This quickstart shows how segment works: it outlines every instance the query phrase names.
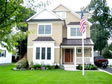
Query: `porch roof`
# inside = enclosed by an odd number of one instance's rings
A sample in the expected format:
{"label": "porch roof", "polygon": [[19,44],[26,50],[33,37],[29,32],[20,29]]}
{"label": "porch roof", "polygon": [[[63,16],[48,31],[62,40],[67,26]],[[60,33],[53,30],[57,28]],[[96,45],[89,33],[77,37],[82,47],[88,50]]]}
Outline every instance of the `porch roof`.
{"label": "porch roof", "polygon": [[55,41],[50,37],[38,37],[34,40],[32,41]]}
{"label": "porch roof", "polygon": [[67,24],[69,25],[80,25],[80,22],[71,22],[69,23]]}
{"label": "porch roof", "polygon": [[[70,39],[64,38],[62,44],[60,45],[65,46],[63,45],[68,46],[74,46],[72,45],[77,46],[81,46],[82,44],[82,39]],[[85,38],[87,39],[84,39],[84,45],[89,46],[93,46],[94,45],[93,41],[89,38]]]}

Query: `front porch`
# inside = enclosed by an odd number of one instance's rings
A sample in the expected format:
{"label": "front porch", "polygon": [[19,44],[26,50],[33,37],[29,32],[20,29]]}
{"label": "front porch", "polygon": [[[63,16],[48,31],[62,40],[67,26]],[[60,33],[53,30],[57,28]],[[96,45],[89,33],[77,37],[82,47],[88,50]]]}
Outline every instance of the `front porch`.
{"label": "front porch", "polygon": [[[61,57],[60,62],[63,66],[64,65],[65,68],[67,69],[67,68],[71,70],[76,70],[76,66],[79,64],[82,64],[82,54],[81,50],[82,52],[82,47],[80,46],[61,46],[61,55],[60,59]],[[94,64],[94,59],[93,50],[93,46],[85,46],[84,49],[84,63],[87,64]]]}

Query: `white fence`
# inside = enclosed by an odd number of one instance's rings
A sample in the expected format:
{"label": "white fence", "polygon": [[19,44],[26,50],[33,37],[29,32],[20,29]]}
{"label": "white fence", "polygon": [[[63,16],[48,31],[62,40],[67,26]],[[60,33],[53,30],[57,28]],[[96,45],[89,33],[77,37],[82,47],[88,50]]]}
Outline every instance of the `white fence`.
{"label": "white fence", "polygon": [[112,65],[112,59],[108,59],[108,63],[109,61],[108,65]]}

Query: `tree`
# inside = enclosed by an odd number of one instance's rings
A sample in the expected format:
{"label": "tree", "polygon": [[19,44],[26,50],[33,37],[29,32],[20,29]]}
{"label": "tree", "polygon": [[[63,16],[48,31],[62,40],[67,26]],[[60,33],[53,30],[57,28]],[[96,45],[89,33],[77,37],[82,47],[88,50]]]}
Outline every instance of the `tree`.
{"label": "tree", "polygon": [[103,49],[103,56],[106,58],[112,58],[112,44],[108,45]]}
{"label": "tree", "polygon": [[94,44],[94,49],[100,51],[100,56],[102,53],[103,47],[104,49],[107,44],[107,41],[109,36],[109,32],[103,29],[101,25],[97,24],[94,24],[91,28],[91,37],[94,42],[95,46]]}
{"label": "tree", "polygon": [[112,16],[111,16],[109,7],[107,5],[106,0],[91,0],[90,4],[88,6],[89,11],[92,11],[92,17],[88,20],[93,23],[93,25],[91,29],[91,35],[93,42],[94,40],[95,46],[95,50],[101,51],[100,52],[100,56],[102,53],[103,48],[107,45],[107,41],[110,35],[110,31],[112,30],[112,23],[109,22],[112,22]]}
{"label": "tree", "polygon": [[[29,17],[32,13],[31,9],[27,8],[26,9],[23,5],[22,7],[23,0],[1,0],[0,3],[0,45],[7,48],[8,51],[13,52],[13,48],[18,45],[18,41],[23,40],[26,36],[28,34],[23,32],[23,30],[22,32],[20,28],[27,27],[27,23],[26,25],[25,22],[22,22]],[[17,27],[20,31],[16,33],[13,32],[13,28],[15,25],[16,22]]]}

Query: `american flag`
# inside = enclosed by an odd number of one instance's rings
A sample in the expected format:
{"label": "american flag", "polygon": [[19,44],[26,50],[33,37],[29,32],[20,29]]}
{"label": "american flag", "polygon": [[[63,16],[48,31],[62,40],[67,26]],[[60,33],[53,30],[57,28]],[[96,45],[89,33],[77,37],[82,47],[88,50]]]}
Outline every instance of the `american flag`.
{"label": "american flag", "polygon": [[80,28],[80,32],[83,33],[84,33],[86,29],[85,28],[85,19],[83,13],[83,11],[81,11],[81,15]]}

